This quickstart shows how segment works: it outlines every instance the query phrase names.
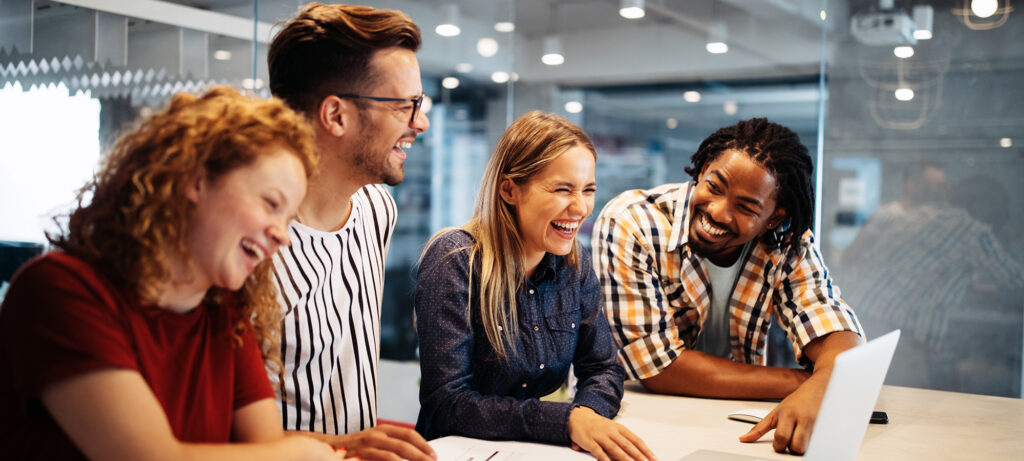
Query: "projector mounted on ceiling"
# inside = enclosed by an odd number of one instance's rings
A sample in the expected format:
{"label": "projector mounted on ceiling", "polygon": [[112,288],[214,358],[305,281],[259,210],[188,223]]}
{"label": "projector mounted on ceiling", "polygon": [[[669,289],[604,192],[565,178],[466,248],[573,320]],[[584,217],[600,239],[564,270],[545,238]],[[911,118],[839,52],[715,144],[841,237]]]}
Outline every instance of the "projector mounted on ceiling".
{"label": "projector mounted on ceiling", "polygon": [[917,43],[914,33],[916,27],[915,23],[907,13],[900,9],[890,9],[886,10],[854,15],[851,20],[851,33],[857,40],[866,45],[876,46],[897,45],[912,45]]}

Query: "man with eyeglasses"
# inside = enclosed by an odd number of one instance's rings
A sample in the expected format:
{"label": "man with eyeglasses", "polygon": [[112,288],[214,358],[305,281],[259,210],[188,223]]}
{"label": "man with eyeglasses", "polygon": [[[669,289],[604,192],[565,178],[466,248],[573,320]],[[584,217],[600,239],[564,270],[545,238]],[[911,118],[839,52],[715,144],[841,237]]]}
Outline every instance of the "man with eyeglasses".
{"label": "man with eyeglasses", "polygon": [[380,317],[386,256],[396,219],[396,204],[383,184],[396,185],[403,182],[405,151],[430,124],[420,109],[424,97],[416,54],[421,42],[420,30],[403,12],[366,7],[309,3],[275,35],[267,53],[271,92],[305,114],[316,132],[320,161],[318,173],[310,180],[308,193],[288,231],[292,245],[273,256],[276,282],[283,314],[280,371],[275,363],[268,363],[269,374],[279,393],[279,404],[285,429],[304,433],[346,449],[349,458],[426,460],[436,457],[426,441],[413,430],[390,425],[377,426],[377,387],[380,338]]}

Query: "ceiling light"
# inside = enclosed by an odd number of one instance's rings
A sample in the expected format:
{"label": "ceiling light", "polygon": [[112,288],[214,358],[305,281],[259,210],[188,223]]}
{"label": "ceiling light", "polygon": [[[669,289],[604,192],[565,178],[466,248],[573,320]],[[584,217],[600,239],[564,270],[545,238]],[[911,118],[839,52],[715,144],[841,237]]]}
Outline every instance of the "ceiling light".
{"label": "ceiling light", "polygon": [[1008,137],[1005,137],[1000,139],[1000,146],[1004,148],[1009,148],[1013,146],[1013,144],[1012,139]]}
{"label": "ceiling light", "polygon": [[515,27],[514,23],[506,21],[501,22],[494,23],[494,30],[498,32],[502,32],[506,33],[515,31]]}
{"label": "ceiling light", "polygon": [[441,83],[443,88],[450,89],[454,89],[458,87],[460,83],[459,79],[455,77],[450,76],[443,79]]}
{"label": "ceiling light", "polygon": [[492,57],[498,52],[499,46],[498,42],[494,39],[489,37],[485,37],[480,39],[477,43],[477,51],[481,56],[486,57]]}
{"label": "ceiling light", "polygon": [[820,19],[823,21],[825,21],[827,17],[827,14],[825,10],[821,10],[819,16],[820,14]]}
{"label": "ceiling light", "polygon": [[914,97],[914,91],[909,88],[900,88],[896,90],[894,94],[897,100],[902,101],[911,101]]}
{"label": "ceiling light", "polygon": [[914,56],[914,48],[910,46],[898,46],[894,48],[894,55],[899,58],[904,59]]}
{"label": "ceiling light", "polygon": [[423,113],[427,114],[431,112],[433,101],[430,96],[424,95],[423,101],[420,109]]}
{"label": "ceiling light", "polygon": [[997,10],[999,5],[998,0],[972,0],[970,6],[972,13],[980,18],[987,18],[993,15]]}
{"label": "ceiling light", "polygon": [[684,100],[691,103],[695,103],[701,101],[701,95],[699,91],[687,91],[683,93]]}
{"label": "ceiling light", "polygon": [[446,37],[453,37],[459,35],[461,31],[457,24],[458,24],[458,5],[454,4],[449,4],[444,7],[441,23],[435,27],[435,32],[439,35]]}
{"label": "ceiling light", "polygon": [[225,61],[232,59],[232,52],[225,50],[216,50],[213,54],[213,58],[216,60]]}
{"label": "ceiling light", "polygon": [[519,74],[515,72],[511,72],[513,73],[510,73],[510,79],[512,82],[516,82],[519,81]]}
{"label": "ceiling light", "polygon": [[645,17],[644,0],[621,0],[619,14],[623,17],[629,19],[637,19]]}
{"label": "ceiling light", "polygon": [[666,119],[666,127],[669,129],[673,130],[677,128],[678,126],[678,120],[675,118],[673,118],[669,117],[671,118]]}
{"label": "ceiling light", "polygon": [[510,77],[508,73],[503,71],[497,71],[491,74],[491,80],[496,83],[505,83],[509,81]]}
{"label": "ceiling light", "polygon": [[722,54],[728,52],[727,37],[727,33],[726,24],[719,22],[712,23],[708,29],[708,40],[706,44],[706,49],[709,53],[716,54]]}
{"label": "ceiling light", "polygon": [[455,68],[456,72],[463,73],[461,74],[466,74],[472,72],[473,68],[472,64],[463,62],[463,63],[456,64]]}
{"label": "ceiling light", "polygon": [[579,113],[583,110],[582,102],[577,101],[570,101],[566,102],[564,107],[566,112],[574,114]]}
{"label": "ceiling light", "polygon": [[738,111],[738,106],[736,102],[732,101],[728,101],[723,104],[723,110],[725,114],[730,115],[735,115]]}
{"label": "ceiling light", "polygon": [[560,38],[557,36],[551,35],[544,38],[543,43],[543,54],[540,60],[545,64],[551,66],[555,66],[563,64],[565,59],[562,53],[562,44]]}
{"label": "ceiling light", "polygon": [[918,5],[913,7],[912,13],[915,26],[915,30],[913,34],[914,38],[918,40],[927,40],[932,38],[932,33],[934,18],[934,11],[931,5]]}

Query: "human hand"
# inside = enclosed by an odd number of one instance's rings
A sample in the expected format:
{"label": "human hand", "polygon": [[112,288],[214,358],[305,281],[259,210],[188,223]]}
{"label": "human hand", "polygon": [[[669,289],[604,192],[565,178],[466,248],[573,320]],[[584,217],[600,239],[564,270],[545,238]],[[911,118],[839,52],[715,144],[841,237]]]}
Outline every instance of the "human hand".
{"label": "human hand", "polygon": [[324,461],[336,461],[344,459],[346,454],[345,450],[337,450],[330,445],[319,440],[310,437],[299,435],[288,435],[281,441],[288,446],[285,452],[297,454],[297,459]]}
{"label": "human hand", "polygon": [[655,456],[640,438],[623,426],[598,414],[588,407],[580,406],[572,410],[569,417],[568,430],[573,449],[587,451],[600,461],[620,460],[627,461],[656,460]]}
{"label": "human hand", "polygon": [[783,400],[763,419],[750,430],[739,438],[740,442],[748,443],[757,441],[770,430],[775,429],[773,448],[776,452],[782,453],[788,450],[795,454],[802,454],[806,451],[825,389],[817,380],[808,380]]}
{"label": "human hand", "polygon": [[336,436],[331,438],[331,444],[335,447],[345,450],[345,457],[357,457],[363,460],[398,461],[404,460],[415,461],[432,461],[437,458],[435,453],[426,441],[416,432],[410,429],[392,425],[382,424],[373,428],[354,433]]}

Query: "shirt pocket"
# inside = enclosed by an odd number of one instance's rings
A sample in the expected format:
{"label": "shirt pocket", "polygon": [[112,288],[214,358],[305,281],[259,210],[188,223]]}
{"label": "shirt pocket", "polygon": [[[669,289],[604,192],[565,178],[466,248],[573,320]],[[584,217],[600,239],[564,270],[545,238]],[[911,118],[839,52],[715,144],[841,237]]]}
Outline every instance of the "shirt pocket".
{"label": "shirt pocket", "polygon": [[567,355],[571,358],[575,352],[576,344],[580,326],[581,312],[578,310],[570,312],[563,312],[552,314],[545,316],[545,322],[553,340],[556,355]]}

